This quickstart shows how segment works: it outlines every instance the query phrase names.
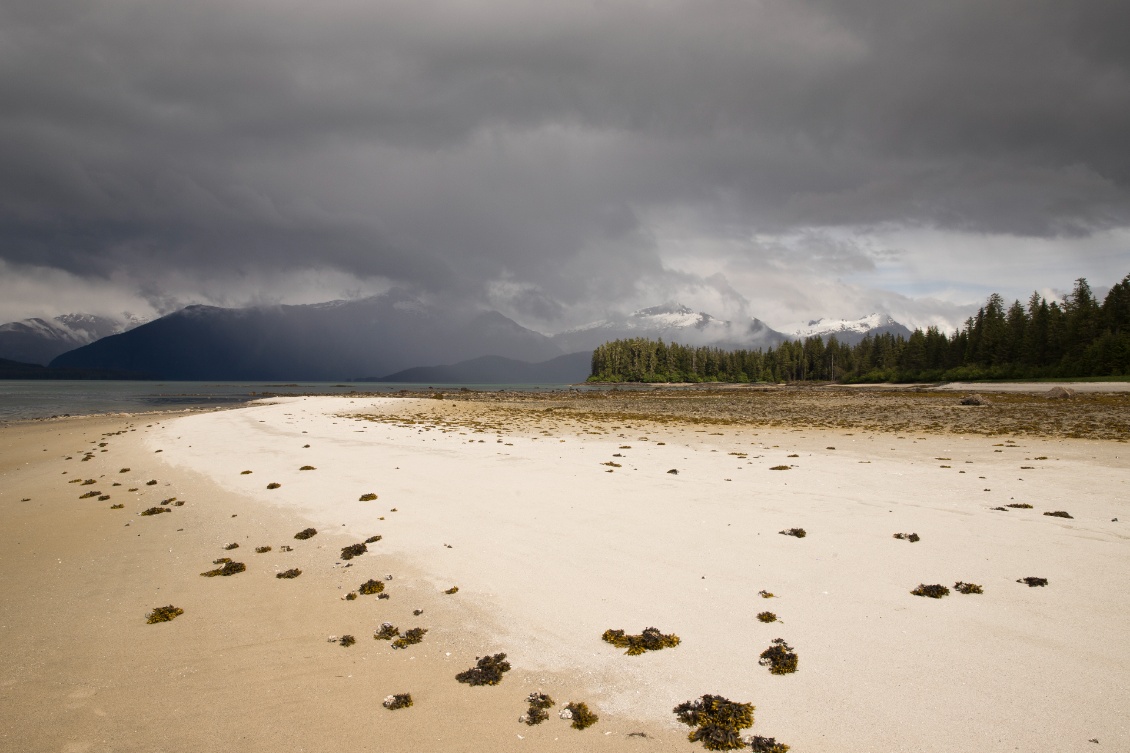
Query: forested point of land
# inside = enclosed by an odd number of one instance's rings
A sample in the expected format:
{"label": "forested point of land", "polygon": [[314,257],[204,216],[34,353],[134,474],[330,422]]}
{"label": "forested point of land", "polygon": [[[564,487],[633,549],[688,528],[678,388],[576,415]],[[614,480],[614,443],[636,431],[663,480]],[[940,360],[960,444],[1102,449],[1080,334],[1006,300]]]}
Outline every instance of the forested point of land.
{"label": "forested point of land", "polygon": [[1077,279],[1071,293],[1052,303],[1034,292],[1025,306],[1017,300],[1007,307],[1001,295],[995,294],[953,334],[946,335],[937,328],[917,329],[907,338],[887,334],[868,336],[855,346],[843,345],[833,336],[825,342],[821,336],[787,342],[766,350],[725,350],[709,346],[694,347],[643,338],[617,340],[603,344],[593,351],[590,382],[777,382],[788,381],[897,382],[1130,376],[1130,273],[1099,302],[1084,277]]}

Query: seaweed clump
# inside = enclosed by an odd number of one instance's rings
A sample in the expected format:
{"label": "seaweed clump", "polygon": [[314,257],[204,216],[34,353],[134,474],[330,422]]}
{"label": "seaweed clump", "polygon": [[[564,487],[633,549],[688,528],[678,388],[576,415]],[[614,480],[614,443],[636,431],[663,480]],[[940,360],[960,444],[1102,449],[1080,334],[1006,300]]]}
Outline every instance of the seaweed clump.
{"label": "seaweed clump", "polygon": [[1043,515],[1046,516],[1058,517],[1062,518],[1073,519],[1073,516],[1065,511],[1051,511],[1049,512],[1044,512]]}
{"label": "seaweed clump", "polygon": [[201,575],[206,577],[225,576],[230,576],[245,571],[247,566],[243,563],[229,561],[223,563],[221,567],[201,573]]}
{"label": "seaweed clump", "polygon": [[563,719],[571,720],[571,727],[578,730],[583,730],[597,722],[600,718],[589,709],[585,703],[581,702],[569,702],[562,711],[560,715]]}
{"label": "seaweed clump", "polygon": [[963,594],[983,594],[983,589],[981,585],[972,583],[960,582],[955,582],[954,589]]}
{"label": "seaweed clump", "polygon": [[476,666],[456,675],[457,681],[474,686],[489,685],[496,685],[500,683],[504,673],[511,669],[511,665],[506,659],[506,653],[499,653],[478,658]]}
{"label": "seaweed clump", "polygon": [[281,487],[281,484],[276,482],[272,482],[268,484],[266,488],[270,490],[276,489]]}
{"label": "seaweed clump", "polygon": [[123,509],[125,505],[120,503],[118,504],[111,505],[110,509]]}
{"label": "seaweed clump", "polygon": [[791,469],[791,466],[787,465],[778,465],[770,468],[770,470],[779,471],[786,471]]}
{"label": "seaweed clump", "polygon": [[259,546],[255,548],[255,552],[260,554],[265,553],[272,551],[272,547],[268,545],[264,546]]}
{"label": "seaweed clump", "polygon": [[370,579],[361,585],[358,589],[361,595],[366,595],[379,594],[384,591],[384,586],[383,582],[374,579]]}
{"label": "seaweed clump", "polygon": [[99,491],[90,491],[80,495],[79,499],[84,499],[97,497],[102,493]]}
{"label": "seaweed clump", "polygon": [[740,730],[750,728],[754,724],[753,704],[733,702],[721,696],[706,694],[697,700],[684,702],[672,710],[679,722],[694,728],[687,737],[692,742],[702,742],[707,750],[737,750],[746,746],[740,735]]}
{"label": "seaweed clump", "polygon": [[412,696],[408,693],[390,695],[385,698],[382,705],[387,709],[392,710],[396,710],[413,706]]}
{"label": "seaweed clump", "polygon": [[619,648],[627,648],[626,655],[639,655],[649,651],[657,651],[679,645],[681,639],[675,634],[662,634],[659,629],[652,627],[647,627],[638,635],[627,635],[624,630],[616,629],[605,630],[601,639]]}
{"label": "seaweed clump", "polygon": [[940,584],[931,584],[933,585],[920,584],[917,588],[911,591],[913,595],[926,597],[935,599],[939,599],[950,594],[950,592],[948,588]]}
{"label": "seaweed clump", "polygon": [[406,648],[410,645],[418,644],[422,642],[424,635],[428,632],[427,629],[418,627],[407,630],[392,642],[393,649],[401,649]]}
{"label": "seaweed clump", "polygon": [[803,538],[807,535],[805,529],[801,528],[791,528],[778,532],[783,535],[790,536],[799,538]]}
{"label": "seaweed clump", "polygon": [[138,514],[142,516],[151,516],[163,513],[168,513],[172,511],[165,507],[160,507],[156,506],[147,509]]}
{"label": "seaweed clump", "polygon": [[387,621],[381,624],[381,629],[374,634],[374,639],[381,640],[390,640],[399,636],[399,629]]}
{"label": "seaweed clump", "polygon": [[285,571],[276,573],[276,578],[283,579],[293,579],[299,577],[302,572],[300,569],[292,568]]}
{"label": "seaweed clump", "polygon": [[317,530],[313,528],[307,528],[299,532],[294,535],[294,538],[300,540],[305,540],[310,538],[317,534]]}
{"label": "seaweed clump", "polygon": [[758,620],[763,623],[772,623],[777,621],[777,617],[774,612],[765,611],[756,615]]}
{"label": "seaweed clump", "polygon": [[173,605],[168,605],[155,608],[147,615],[147,624],[154,624],[162,622],[167,622],[184,613],[184,610]]}
{"label": "seaweed clump", "polygon": [[1023,583],[1031,587],[1042,587],[1048,585],[1048,579],[1040,577],[1027,577],[1016,580],[1017,583]]}
{"label": "seaweed clump", "polygon": [[1024,503],[1012,503],[1005,506],[1009,508],[1022,509],[1031,509],[1034,507],[1030,504]]}
{"label": "seaweed clump", "polygon": [[299,468],[300,471],[306,471],[315,470],[317,469],[313,466],[309,465],[305,465]]}
{"label": "seaweed clump", "polygon": [[760,654],[759,665],[768,666],[772,674],[780,675],[797,672],[798,656],[788,644],[781,637],[772,641],[772,646]]}
{"label": "seaweed clump", "polygon": [[519,717],[519,722],[532,726],[539,724],[548,719],[548,709],[554,705],[554,701],[550,696],[539,691],[536,691],[529,694],[526,700],[528,704],[528,708],[526,713]]}
{"label": "seaweed clump", "polygon": [[375,535],[366,539],[364,543],[366,544],[379,542],[382,538],[382,535]]}
{"label": "seaweed clump", "polygon": [[775,738],[769,738],[757,735],[754,735],[750,740],[751,750],[757,753],[787,753],[791,747],[783,743],[778,743]]}
{"label": "seaweed clump", "polygon": [[452,595],[458,592],[459,591],[459,587],[458,586],[454,586],[449,589],[445,590],[444,593],[448,595]]}
{"label": "seaweed clump", "polygon": [[372,501],[378,499],[378,496],[374,493],[367,493],[359,496],[359,501]]}
{"label": "seaweed clump", "polygon": [[342,548],[341,553],[341,559],[348,560],[367,552],[367,546],[362,543],[357,544],[353,544]]}
{"label": "seaweed clump", "polygon": [[231,542],[224,546],[224,550],[229,550],[227,551],[233,550],[239,548],[239,544],[235,542]]}
{"label": "seaweed clump", "polygon": [[340,637],[339,644],[344,647],[349,647],[355,644],[356,640],[354,636],[347,634]]}
{"label": "seaweed clump", "polygon": [[760,590],[759,594],[763,599],[775,598],[775,594],[771,592],[764,590]]}
{"label": "seaweed clump", "polygon": [[916,533],[897,533],[893,535],[893,538],[897,539],[910,541],[912,543],[916,542],[920,540],[920,536]]}

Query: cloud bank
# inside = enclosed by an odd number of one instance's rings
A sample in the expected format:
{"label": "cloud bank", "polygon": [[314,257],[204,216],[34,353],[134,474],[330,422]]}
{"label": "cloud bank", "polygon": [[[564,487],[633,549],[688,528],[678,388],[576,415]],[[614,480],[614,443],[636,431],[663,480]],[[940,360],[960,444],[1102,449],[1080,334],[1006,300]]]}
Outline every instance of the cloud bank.
{"label": "cloud bank", "polygon": [[821,315],[857,316],[880,307],[913,323],[956,322],[991,289],[1014,297],[1085,274],[1099,287],[1130,272],[1130,49],[1124,42],[1130,4],[1098,1],[905,3],[889,0],[544,2],[359,2],[104,0],[10,0],[0,11],[0,261],[5,263],[0,314],[12,319],[37,280],[55,279],[56,298],[39,298],[39,307],[71,311],[73,296],[98,289],[108,307],[144,305],[159,313],[191,301],[231,304],[357,296],[394,286],[498,308],[528,326],[548,332],[619,310],[677,299],[721,315],[749,313],[779,326]]}

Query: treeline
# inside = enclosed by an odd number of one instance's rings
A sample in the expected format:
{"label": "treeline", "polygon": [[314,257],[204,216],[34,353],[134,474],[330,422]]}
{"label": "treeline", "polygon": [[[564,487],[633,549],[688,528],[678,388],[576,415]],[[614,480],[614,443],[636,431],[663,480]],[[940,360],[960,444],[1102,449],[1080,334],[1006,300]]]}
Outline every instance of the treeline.
{"label": "treeline", "polygon": [[673,382],[839,381],[846,382],[913,381],[945,381],[979,379],[1068,378],[1099,376],[1130,376],[1130,275],[1125,276],[1100,303],[1084,278],[1077,279],[1071,294],[1051,303],[1035,292],[1025,305],[1017,301],[1006,307],[1003,298],[995,293],[959,330],[948,336],[935,327],[914,331],[909,338],[887,334],[868,336],[852,347],[832,337],[826,342],[820,337],[788,342],[767,350],[725,350],[708,346],[693,347],[642,338],[619,340],[603,344],[593,352],[590,381]]}

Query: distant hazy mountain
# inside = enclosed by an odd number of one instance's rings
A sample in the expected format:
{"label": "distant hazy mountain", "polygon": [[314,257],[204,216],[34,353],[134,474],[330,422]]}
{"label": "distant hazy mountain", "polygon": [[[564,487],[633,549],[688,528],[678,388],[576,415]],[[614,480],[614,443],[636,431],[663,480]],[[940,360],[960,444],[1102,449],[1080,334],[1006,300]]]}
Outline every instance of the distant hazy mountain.
{"label": "distant hazy mountain", "polygon": [[436,384],[568,384],[586,381],[591,369],[591,350],[564,355],[537,364],[495,356],[485,356],[450,365],[412,368],[382,377],[365,379],[360,381],[385,382],[402,382]]}
{"label": "distant hazy mountain", "polygon": [[679,304],[668,304],[639,310],[629,315],[598,321],[554,335],[552,339],[565,351],[590,351],[606,341],[638,337],[657,339],[689,345],[714,345],[727,348],[759,349],[777,345],[789,338],[770,328],[757,318],[741,323],[722,320]]}
{"label": "distant hazy mountain", "polygon": [[26,363],[44,365],[60,354],[110,335],[121,333],[139,325],[143,321],[126,314],[119,318],[111,318],[86,314],[65,314],[52,319],[32,318],[0,325],[0,358]]}
{"label": "distant hazy mountain", "polygon": [[451,363],[490,354],[535,363],[560,355],[562,351],[546,336],[524,328],[497,312],[468,312],[428,304],[397,290],[361,300],[302,305],[232,309],[194,305],[124,333],[108,337],[57,357],[51,366],[115,369],[156,373],[167,379],[346,380],[374,374],[387,374],[424,363]]}
{"label": "distant hazy mountain", "polygon": [[868,334],[877,335],[888,333],[907,338],[912,334],[911,330],[887,315],[874,313],[856,320],[836,320],[823,318],[811,321],[806,326],[799,329],[793,335],[797,339],[820,336],[825,340],[834,335],[841,344],[854,345],[863,340]]}

